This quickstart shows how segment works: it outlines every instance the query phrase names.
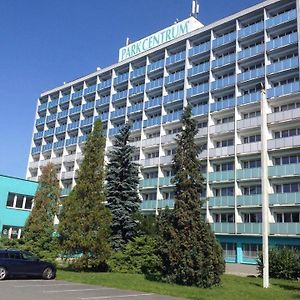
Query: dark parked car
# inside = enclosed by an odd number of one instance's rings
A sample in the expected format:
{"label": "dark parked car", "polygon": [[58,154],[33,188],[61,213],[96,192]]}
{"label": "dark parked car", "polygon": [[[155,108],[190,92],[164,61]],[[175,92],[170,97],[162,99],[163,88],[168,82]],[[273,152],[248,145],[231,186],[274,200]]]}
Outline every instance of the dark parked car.
{"label": "dark parked car", "polygon": [[44,279],[54,279],[56,275],[56,267],[51,263],[44,261],[42,261],[31,253],[26,251],[14,249],[7,249],[3,250],[0,250],[0,280],[3,280],[8,277],[23,277],[27,276],[36,277],[36,276],[41,277]]}

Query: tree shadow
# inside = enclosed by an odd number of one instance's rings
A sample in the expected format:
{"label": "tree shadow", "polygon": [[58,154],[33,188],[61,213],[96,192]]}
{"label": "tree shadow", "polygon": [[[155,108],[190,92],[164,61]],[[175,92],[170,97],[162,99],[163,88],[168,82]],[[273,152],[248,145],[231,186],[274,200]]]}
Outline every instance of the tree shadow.
{"label": "tree shadow", "polygon": [[[284,290],[295,291],[299,291],[300,293],[300,286],[291,286],[286,284],[278,283],[274,283],[271,285],[275,286],[279,286],[277,287],[284,289]],[[300,294],[299,297],[300,299]]]}

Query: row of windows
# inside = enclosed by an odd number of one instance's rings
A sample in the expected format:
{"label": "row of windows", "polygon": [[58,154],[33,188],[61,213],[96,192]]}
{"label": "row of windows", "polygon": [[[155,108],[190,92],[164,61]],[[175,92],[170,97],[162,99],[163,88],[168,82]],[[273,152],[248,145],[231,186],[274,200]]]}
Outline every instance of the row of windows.
{"label": "row of windows", "polygon": [[21,237],[21,227],[19,227],[8,225],[3,225],[2,230],[2,237],[3,237],[11,239],[17,239]]}
{"label": "row of windows", "polygon": [[282,165],[291,164],[300,163],[300,155],[292,155],[288,156],[278,157],[274,158],[274,164],[277,165]]}
{"label": "row of windows", "polygon": [[26,209],[30,210],[32,209],[33,201],[33,196],[26,195],[13,193],[9,192],[8,194],[6,206],[12,208]]}
{"label": "row of windows", "polygon": [[300,102],[296,102],[292,103],[286,104],[279,106],[277,106],[273,108],[273,112],[277,112],[284,111],[292,110],[298,108],[300,108]]}
{"label": "row of windows", "polygon": [[293,129],[284,130],[276,132],[274,134],[275,139],[283,138],[288,137],[300,135],[300,128],[291,128]]}
{"label": "row of windows", "polygon": [[274,192],[277,193],[286,193],[299,192],[300,190],[300,183],[298,182],[293,182],[295,183],[280,184],[274,185]]}

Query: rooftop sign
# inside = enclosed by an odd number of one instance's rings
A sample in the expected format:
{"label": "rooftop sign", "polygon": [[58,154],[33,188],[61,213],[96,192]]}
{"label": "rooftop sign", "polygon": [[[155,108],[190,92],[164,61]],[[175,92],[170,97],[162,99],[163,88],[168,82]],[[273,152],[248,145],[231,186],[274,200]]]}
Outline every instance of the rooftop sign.
{"label": "rooftop sign", "polygon": [[149,50],[158,46],[162,44],[173,40],[192,31],[204,27],[198,20],[193,17],[189,17],[191,18],[186,19],[158,32],[151,35],[147,37],[122,48],[119,51],[119,62],[132,57]]}

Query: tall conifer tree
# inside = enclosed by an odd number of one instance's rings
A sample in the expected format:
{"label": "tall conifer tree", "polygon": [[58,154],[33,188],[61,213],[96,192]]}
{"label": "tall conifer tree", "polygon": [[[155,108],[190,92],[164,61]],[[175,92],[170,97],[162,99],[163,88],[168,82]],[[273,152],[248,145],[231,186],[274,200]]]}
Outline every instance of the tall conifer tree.
{"label": "tall conifer tree", "polygon": [[110,245],[109,241],[111,217],[109,209],[105,207],[105,192],[104,181],[105,177],[104,162],[105,140],[103,133],[101,120],[97,120],[94,124],[94,129],[88,138],[83,150],[84,158],[77,175],[76,185],[70,195],[63,200],[63,206],[60,218],[59,230],[63,252],[67,255],[71,255],[78,254],[79,259],[74,260],[74,266],[81,269],[101,269],[106,267],[106,261],[110,254]]}
{"label": "tall conifer tree", "polygon": [[54,237],[54,219],[58,212],[60,195],[59,182],[56,175],[56,171],[53,164],[50,163],[42,169],[42,174],[39,180],[38,188],[34,198],[34,206],[30,215],[26,222],[23,232],[23,237],[21,242],[25,243],[24,248],[35,253],[42,258],[53,260],[58,256],[58,243],[57,238]]}
{"label": "tall conifer tree", "polygon": [[137,164],[132,161],[134,147],[129,145],[130,128],[130,124],[125,124],[118,135],[117,135],[112,149],[109,154],[109,161],[107,175],[107,202],[112,214],[111,237],[111,242],[112,246],[115,251],[121,250],[126,243],[134,238],[137,232],[137,214],[141,201],[138,194],[138,185],[139,181],[138,174],[139,172]]}
{"label": "tall conifer tree", "polygon": [[191,107],[188,106],[184,111],[181,121],[182,121],[183,129],[176,140],[177,144],[177,150],[174,157],[173,166],[175,173],[173,181],[176,187],[175,194],[175,204],[173,212],[168,210],[162,214],[159,228],[160,234],[159,247],[158,251],[162,261],[162,274],[166,281],[184,285],[195,285],[201,287],[209,287],[220,283],[220,276],[224,270],[224,264],[222,250],[209,226],[201,217],[200,210],[203,203],[200,199],[200,194],[203,188],[203,178],[200,172],[200,162],[197,157],[198,155],[198,148],[195,142],[195,136],[197,133],[197,129],[195,120],[191,119]]}

